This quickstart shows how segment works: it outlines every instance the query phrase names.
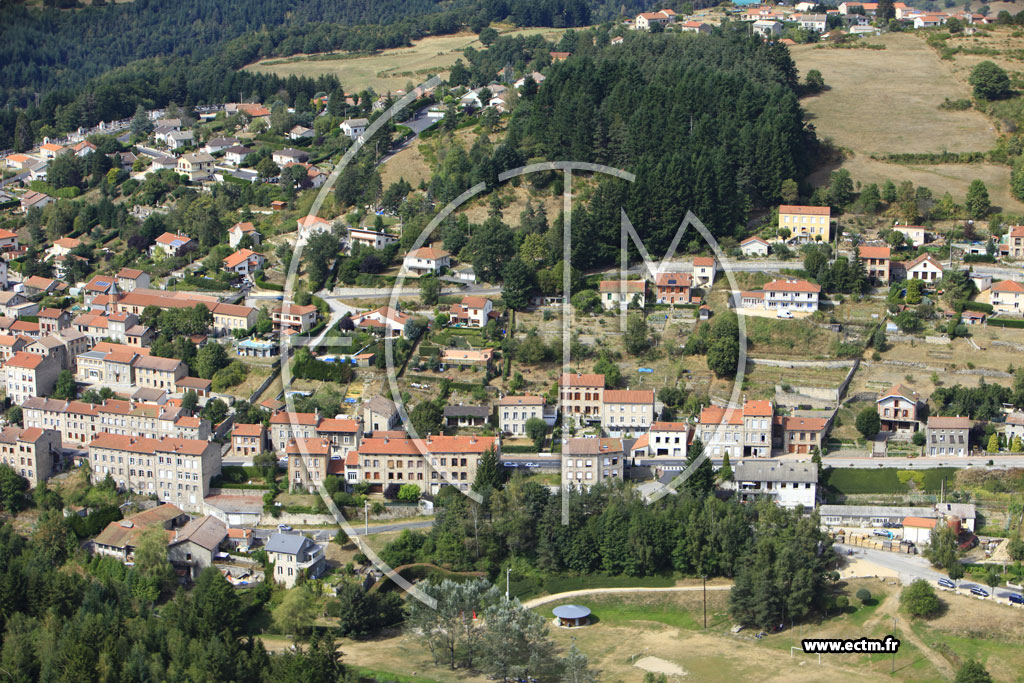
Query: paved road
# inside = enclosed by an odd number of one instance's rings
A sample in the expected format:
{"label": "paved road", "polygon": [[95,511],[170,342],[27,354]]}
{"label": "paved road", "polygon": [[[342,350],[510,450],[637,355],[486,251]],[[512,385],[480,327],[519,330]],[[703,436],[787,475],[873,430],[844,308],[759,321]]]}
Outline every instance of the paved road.
{"label": "paved road", "polygon": [[427,112],[431,105],[425,105],[415,112],[415,114],[408,120],[398,123],[413,130],[413,135],[406,140],[383,157],[378,163],[379,165],[387,162],[398,153],[413,143],[419,137],[420,133],[434,125],[437,121],[428,117]]}
{"label": "paved road", "polygon": [[[326,300],[387,299],[393,295],[394,288],[336,288],[332,293],[318,292],[318,296]],[[487,296],[488,295],[501,295],[501,287],[472,287],[468,288],[454,287],[446,287],[441,290],[441,296],[458,294]],[[400,296],[415,296],[419,294],[419,288],[406,286],[397,289]]]}
{"label": "paved road", "polygon": [[[599,594],[628,593],[626,594],[643,593],[689,592],[704,591],[704,586],[678,586],[674,587],[620,587],[585,589],[570,591],[539,597],[527,601],[522,605],[527,608],[534,608],[541,605],[570,598]],[[711,591],[730,591],[733,585],[716,585],[707,585],[706,590]]]}
{"label": "paved road", "polygon": [[29,171],[24,171],[16,175],[10,177],[4,180],[0,181],[0,188],[6,187],[8,184],[12,184],[21,181],[26,180],[29,176]]}

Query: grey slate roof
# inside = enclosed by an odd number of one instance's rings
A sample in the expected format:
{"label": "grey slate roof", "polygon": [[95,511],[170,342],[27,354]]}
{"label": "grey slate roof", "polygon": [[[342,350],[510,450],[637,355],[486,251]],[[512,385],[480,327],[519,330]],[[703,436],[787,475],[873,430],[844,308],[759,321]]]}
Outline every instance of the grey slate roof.
{"label": "grey slate roof", "polygon": [[454,417],[465,416],[479,418],[486,418],[490,416],[491,411],[490,407],[486,406],[457,405],[453,406],[445,406],[443,413],[444,417]]}
{"label": "grey slate roof", "polygon": [[746,481],[817,483],[818,477],[817,466],[813,463],[788,463],[767,461],[763,462],[741,461],[734,468],[734,478],[737,482]]}
{"label": "grey slate roof", "polygon": [[291,555],[297,555],[314,543],[304,536],[295,534],[287,534],[275,533],[269,539],[265,547],[266,552],[276,552]]}

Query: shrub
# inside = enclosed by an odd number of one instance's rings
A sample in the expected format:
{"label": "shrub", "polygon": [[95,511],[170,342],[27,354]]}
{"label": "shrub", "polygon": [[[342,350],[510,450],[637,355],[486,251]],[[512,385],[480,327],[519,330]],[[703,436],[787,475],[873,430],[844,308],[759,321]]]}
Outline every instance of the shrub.
{"label": "shrub", "polygon": [[912,618],[928,618],[938,614],[942,606],[933,587],[925,579],[918,579],[902,590],[900,597],[900,603],[902,607]]}
{"label": "shrub", "polygon": [[855,595],[858,600],[864,603],[871,600],[871,594],[869,590],[862,588],[857,591]]}

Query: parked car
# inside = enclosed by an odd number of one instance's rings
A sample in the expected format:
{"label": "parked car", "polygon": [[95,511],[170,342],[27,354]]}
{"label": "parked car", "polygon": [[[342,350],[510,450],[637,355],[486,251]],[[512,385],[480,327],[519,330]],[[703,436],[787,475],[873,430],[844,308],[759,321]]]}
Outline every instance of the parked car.
{"label": "parked car", "polygon": [[1008,596],[1009,601],[1014,604],[1019,604],[1024,605],[1024,595],[1017,593],[1010,593]]}
{"label": "parked car", "polygon": [[292,527],[288,525],[284,524],[279,524],[277,527],[278,531],[283,533],[284,532],[288,532],[292,531]]}
{"label": "parked car", "polygon": [[985,598],[989,597],[989,592],[982,588],[978,586],[972,586],[969,591],[974,595]]}
{"label": "parked car", "polygon": [[951,580],[947,578],[941,578],[937,580],[938,585],[945,588],[955,589],[956,587],[955,583]]}
{"label": "parked car", "polygon": [[792,312],[785,309],[781,309],[777,311],[777,318],[784,319],[791,319],[795,317]]}

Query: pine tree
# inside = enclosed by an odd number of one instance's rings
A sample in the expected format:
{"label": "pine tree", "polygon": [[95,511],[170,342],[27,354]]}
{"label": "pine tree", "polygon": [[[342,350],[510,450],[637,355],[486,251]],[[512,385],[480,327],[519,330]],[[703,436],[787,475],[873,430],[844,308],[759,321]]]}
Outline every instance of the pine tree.
{"label": "pine tree", "polygon": [[[703,462],[694,469],[684,483],[685,489],[694,497],[698,499],[705,499],[714,489],[715,473],[710,458],[705,458]],[[687,469],[704,455],[704,446],[700,438],[695,438],[687,451]]]}
{"label": "pine tree", "polygon": [[730,464],[728,452],[723,455],[723,461],[721,466],[717,473],[718,482],[723,482],[732,481],[733,477],[733,471]]}
{"label": "pine tree", "polygon": [[505,479],[505,469],[500,463],[493,447],[487,450],[480,458],[477,464],[477,468],[472,490],[481,493],[491,490],[498,490],[504,487]]}
{"label": "pine tree", "polygon": [[987,452],[992,453],[999,453],[999,441],[998,434],[994,433],[990,437],[987,444]]}
{"label": "pine tree", "polygon": [[15,152],[24,152],[29,150],[32,146],[33,136],[29,120],[24,112],[20,112],[17,117],[15,127],[13,147]]}

